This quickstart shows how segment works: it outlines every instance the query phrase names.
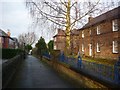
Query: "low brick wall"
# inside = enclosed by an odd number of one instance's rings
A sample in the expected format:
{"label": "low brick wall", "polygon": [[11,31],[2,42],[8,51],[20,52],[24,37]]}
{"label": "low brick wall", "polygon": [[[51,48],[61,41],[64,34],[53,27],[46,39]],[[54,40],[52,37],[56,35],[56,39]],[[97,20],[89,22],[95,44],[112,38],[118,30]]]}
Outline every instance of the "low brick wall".
{"label": "low brick wall", "polygon": [[82,86],[83,89],[83,87],[86,88],[107,88],[107,87],[101,84],[100,83],[93,80],[81,74],[74,71],[75,70],[71,70],[71,68],[67,65],[61,63],[54,60],[48,60],[48,59],[44,57],[44,59],[43,60],[51,66],[58,72],[62,75],[63,75],[68,78],[70,78],[68,80],[74,84],[76,84],[76,88],[77,86],[78,88]]}
{"label": "low brick wall", "polygon": [[10,59],[6,62],[2,64],[2,88],[6,88],[6,87],[12,78],[15,73],[17,69],[18,66],[19,68],[19,66],[22,61],[23,59],[24,61],[24,54],[20,54],[22,55],[18,55]]}

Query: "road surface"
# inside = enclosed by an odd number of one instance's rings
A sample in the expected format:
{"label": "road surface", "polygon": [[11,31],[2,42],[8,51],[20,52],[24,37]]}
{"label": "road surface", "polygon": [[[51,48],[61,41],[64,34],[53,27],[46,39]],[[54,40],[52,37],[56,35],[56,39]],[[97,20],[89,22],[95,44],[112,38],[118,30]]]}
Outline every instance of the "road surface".
{"label": "road surface", "polygon": [[53,70],[49,66],[42,62],[38,59],[30,55],[29,54],[28,58],[23,61],[21,65],[18,69],[18,70],[15,75],[13,79],[8,86],[8,88],[75,88],[72,85],[63,79]]}

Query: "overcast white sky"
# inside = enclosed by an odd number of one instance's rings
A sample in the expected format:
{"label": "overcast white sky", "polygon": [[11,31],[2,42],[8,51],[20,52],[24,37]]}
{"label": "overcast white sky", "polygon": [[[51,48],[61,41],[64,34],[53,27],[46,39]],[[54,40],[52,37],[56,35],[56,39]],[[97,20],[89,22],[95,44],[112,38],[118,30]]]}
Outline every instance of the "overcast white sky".
{"label": "overcast white sky", "polygon": [[[8,31],[8,28],[10,30],[12,38],[13,37],[18,37],[19,35],[20,34],[25,32],[32,31],[30,28],[28,28],[30,25],[32,21],[28,12],[27,7],[26,9],[24,1],[26,0],[0,0],[0,29],[1,29],[6,32]],[[47,42],[52,38],[49,38],[47,35],[46,38],[45,38]],[[38,38],[40,37],[41,34],[36,34],[39,35]],[[117,1],[117,2],[120,0],[114,0],[112,1]],[[37,33],[39,33],[38,31]]]}
{"label": "overcast white sky", "polygon": [[3,0],[5,1],[1,1],[0,4],[0,10],[1,8],[0,13],[1,20],[0,18],[1,25],[0,23],[0,28],[6,32],[8,31],[8,28],[10,30],[11,34],[11,36],[16,37],[18,37],[19,34],[25,32],[29,31],[28,30],[28,26],[30,25],[31,20],[27,10],[25,6],[24,0],[17,0],[19,1],[15,0],[17,1],[13,0]]}

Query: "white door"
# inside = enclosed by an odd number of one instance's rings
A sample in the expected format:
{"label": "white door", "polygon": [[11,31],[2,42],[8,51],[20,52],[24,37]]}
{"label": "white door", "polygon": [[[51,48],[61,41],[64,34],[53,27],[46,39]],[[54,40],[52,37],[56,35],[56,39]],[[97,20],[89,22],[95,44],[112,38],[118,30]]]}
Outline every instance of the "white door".
{"label": "white door", "polygon": [[92,44],[89,44],[89,56],[92,56]]}

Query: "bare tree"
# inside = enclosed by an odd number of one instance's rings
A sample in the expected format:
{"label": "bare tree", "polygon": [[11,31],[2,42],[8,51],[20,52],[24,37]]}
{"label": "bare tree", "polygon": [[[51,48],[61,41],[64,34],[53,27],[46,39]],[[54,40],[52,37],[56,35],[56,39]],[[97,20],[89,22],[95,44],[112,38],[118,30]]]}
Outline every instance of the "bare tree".
{"label": "bare tree", "polygon": [[[62,27],[60,28],[65,29],[66,33],[66,46],[69,50],[70,42],[70,34],[72,29],[77,27],[79,23],[79,26],[82,26],[80,25],[85,23],[84,18],[89,15],[92,15],[92,13],[98,13],[98,11],[102,11],[107,7],[104,7],[102,3],[98,3],[101,1],[99,0],[93,2],[89,0],[86,2],[83,0],[81,0],[85,2],[81,2],[78,0],[49,0],[49,2],[45,0],[26,0],[26,6],[28,7],[31,14],[37,25],[39,22],[39,26],[41,22],[43,26],[43,23],[55,23],[50,25],[54,25],[54,28],[51,29],[53,29],[57,27]],[[101,7],[97,5],[101,5],[103,7],[99,8]],[[112,5],[108,5],[107,9],[110,6]]]}
{"label": "bare tree", "polygon": [[35,41],[36,40],[36,36],[34,32],[27,32],[29,33],[24,33],[19,35],[18,40],[19,38],[19,44],[21,48],[23,48],[25,43],[25,45],[32,45]]}

